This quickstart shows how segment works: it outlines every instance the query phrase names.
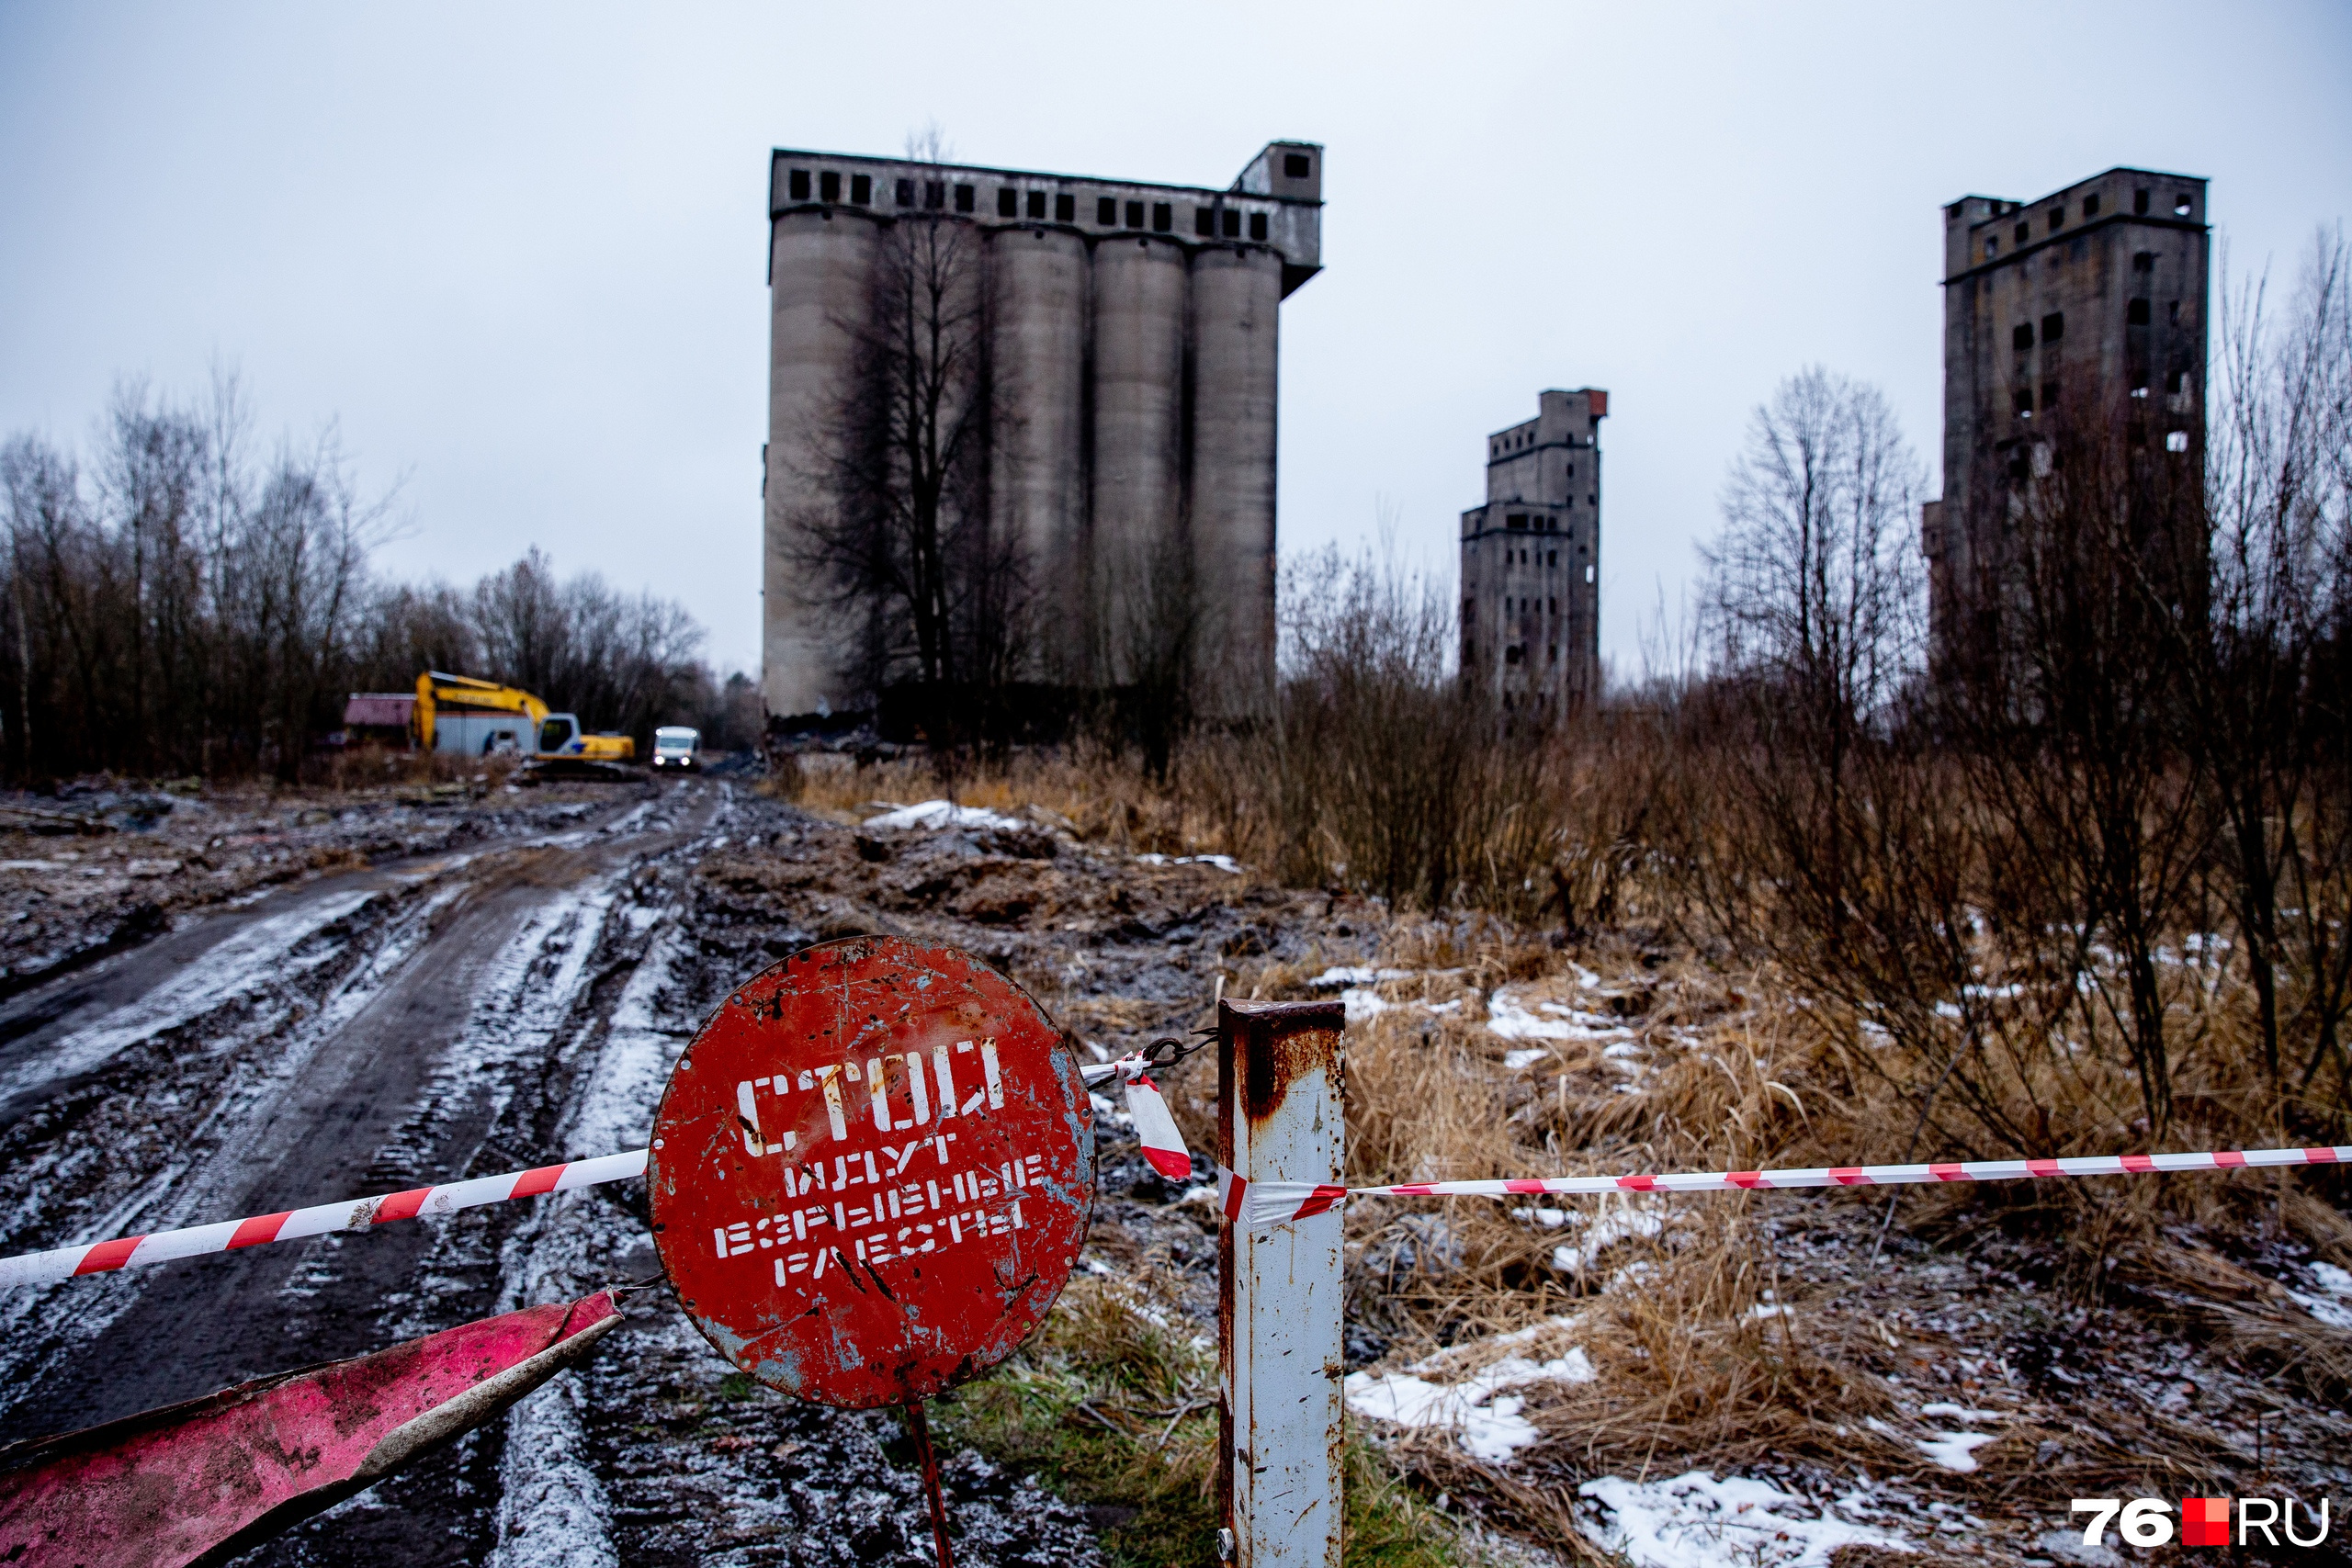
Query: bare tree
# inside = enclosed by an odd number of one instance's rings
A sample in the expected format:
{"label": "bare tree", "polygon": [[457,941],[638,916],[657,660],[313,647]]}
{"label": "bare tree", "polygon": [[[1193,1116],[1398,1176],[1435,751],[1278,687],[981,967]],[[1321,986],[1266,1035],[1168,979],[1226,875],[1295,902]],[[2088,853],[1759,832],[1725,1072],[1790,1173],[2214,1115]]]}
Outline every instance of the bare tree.
{"label": "bare tree", "polygon": [[[2338,1104],[2352,1087],[2342,1032],[2352,998],[2352,944],[2347,944],[2346,882],[2352,879],[2352,770],[2347,770],[2345,652],[2352,627],[2352,263],[2340,234],[2320,234],[2283,321],[2271,316],[2260,281],[2224,297],[2222,363],[2210,479],[2212,571],[2211,636],[2191,663],[2197,699],[2185,714],[2184,746],[2206,757],[2218,857],[2256,991],[2264,1056],[2274,1088],[2308,1095],[2324,1067],[2334,1072]],[[2283,1060],[2284,1035],[2300,1035],[2300,1064]]]}
{"label": "bare tree", "polygon": [[285,442],[265,461],[254,456],[243,397],[233,377],[216,375],[208,398],[179,405],[126,383],[93,434],[91,461],[29,434],[0,444],[0,518],[8,535],[0,605],[0,754],[19,776],[101,769],[300,775],[321,739],[339,727],[345,692],[357,685],[404,690],[426,668],[490,674],[526,686],[589,721],[646,737],[652,726],[728,707],[699,656],[702,632],[682,606],[650,594],[623,594],[591,572],[561,581],[537,549],[472,587],[386,585],[370,572],[371,551],[387,537],[390,496],[362,497],[332,426],[306,446]]}
{"label": "bare tree", "polygon": [[1747,446],[1733,463],[1723,499],[1724,530],[1702,553],[1706,574],[1703,614],[1716,637],[1722,669],[1742,692],[1766,823],[1791,875],[1810,885],[1835,945],[1844,920],[1857,827],[1850,793],[1858,750],[1871,728],[1887,724],[1892,704],[1922,666],[1925,582],[1912,539],[1912,517],[1926,475],[1879,389],[1815,367],[1789,379],[1752,416]]}
{"label": "bare tree", "polygon": [[[864,314],[836,323],[852,340],[849,374],[820,443],[824,471],[814,477],[828,501],[801,518],[799,556],[836,615],[859,627],[869,692],[909,682],[937,694],[944,716],[959,690],[997,691],[1017,677],[1026,658],[1029,569],[1016,540],[991,525],[990,461],[1005,404],[988,352],[989,279],[983,238],[974,224],[945,210],[944,176],[919,180],[926,203],[885,223]],[[945,157],[933,130],[910,154],[935,166]]]}

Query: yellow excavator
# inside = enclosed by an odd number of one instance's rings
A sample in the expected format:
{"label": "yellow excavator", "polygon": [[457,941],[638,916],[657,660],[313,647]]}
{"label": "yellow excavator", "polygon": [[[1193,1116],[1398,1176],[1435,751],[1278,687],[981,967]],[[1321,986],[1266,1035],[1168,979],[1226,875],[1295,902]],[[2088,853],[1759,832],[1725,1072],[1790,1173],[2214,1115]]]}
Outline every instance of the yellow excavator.
{"label": "yellow excavator", "polygon": [[421,750],[477,756],[505,752],[537,759],[571,758],[606,762],[634,761],[634,739],[616,733],[585,733],[574,714],[550,712],[546,703],[528,692],[474,678],[429,671],[417,677],[413,721],[416,744]]}

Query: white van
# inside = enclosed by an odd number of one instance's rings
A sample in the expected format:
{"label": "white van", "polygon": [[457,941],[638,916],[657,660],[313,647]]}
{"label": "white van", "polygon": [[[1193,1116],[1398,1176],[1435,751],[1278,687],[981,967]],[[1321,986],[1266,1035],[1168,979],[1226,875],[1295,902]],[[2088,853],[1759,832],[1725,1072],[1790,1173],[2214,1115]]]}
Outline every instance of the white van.
{"label": "white van", "polygon": [[683,727],[664,727],[655,729],[650,766],[656,771],[698,771],[699,731],[694,728]]}

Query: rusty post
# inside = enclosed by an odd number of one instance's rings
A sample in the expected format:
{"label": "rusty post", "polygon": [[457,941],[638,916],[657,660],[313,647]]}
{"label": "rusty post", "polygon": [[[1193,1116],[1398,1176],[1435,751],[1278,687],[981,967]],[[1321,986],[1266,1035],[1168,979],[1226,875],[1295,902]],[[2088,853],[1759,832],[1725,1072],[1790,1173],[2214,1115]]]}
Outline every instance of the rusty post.
{"label": "rusty post", "polygon": [[922,1402],[910,1399],[902,1407],[922,1475],[938,1568],[954,1568],[936,1455],[931,1438]]}
{"label": "rusty post", "polygon": [[[1225,1523],[1219,1555],[1240,1568],[1339,1568],[1341,1551],[1342,1344],[1342,1231],[1337,1212],[1253,1232],[1228,1224],[1220,1231],[1221,1426],[1218,1485]],[[1243,1179],[1336,1183],[1340,1179],[1344,1147],[1341,1047],[1344,1012],[1340,1003],[1223,1003],[1218,1011],[1218,1163]]]}

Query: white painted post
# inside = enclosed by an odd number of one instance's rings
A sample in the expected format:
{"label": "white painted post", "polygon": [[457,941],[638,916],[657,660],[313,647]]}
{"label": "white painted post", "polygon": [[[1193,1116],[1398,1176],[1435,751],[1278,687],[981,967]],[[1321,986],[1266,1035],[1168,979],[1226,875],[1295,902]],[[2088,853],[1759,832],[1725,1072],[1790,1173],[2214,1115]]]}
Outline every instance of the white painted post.
{"label": "white painted post", "polygon": [[[1220,1236],[1221,1402],[1220,1495],[1226,1522],[1219,1554],[1238,1568],[1339,1568],[1341,1551],[1342,1351],[1342,1220],[1338,1212],[1258,1231],[1226,1224]],[[1341,1048],[1344,1011],[1340,1002],[1260,1004],[1225,1002],[1219,1007],[1219,1164],[1249,1181],[1339,1182],[1344,1148]]]}

